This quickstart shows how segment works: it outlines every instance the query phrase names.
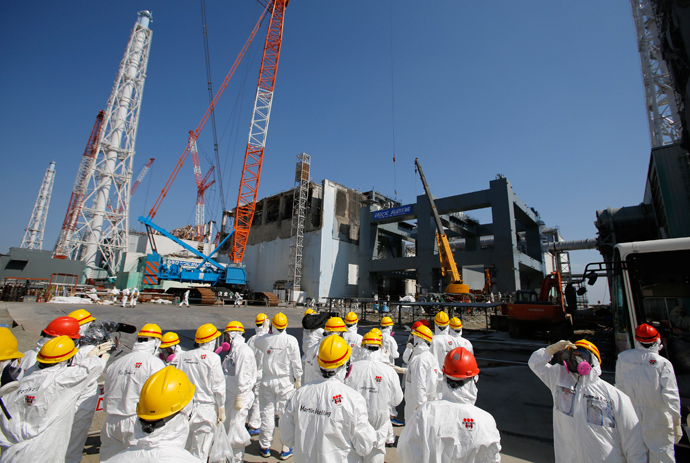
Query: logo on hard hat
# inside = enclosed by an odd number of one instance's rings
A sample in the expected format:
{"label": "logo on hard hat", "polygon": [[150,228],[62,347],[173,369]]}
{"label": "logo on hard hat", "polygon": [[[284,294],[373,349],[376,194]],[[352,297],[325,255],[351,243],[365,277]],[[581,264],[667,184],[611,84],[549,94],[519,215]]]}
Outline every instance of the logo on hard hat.
{"label": "logo on hard hat", "polygon": [[469,430],[472,430],[474,425],[474,420],[471,418],[464,418],[463,421],[464,426]]}
{"label": "logo on hard hat", "polygon": [[333,402],[337,405],[340,405],[342,401],[342,395],[337,395],[332,397]]}
{"label": "logo on hard hat", "polygon": [[25,401],[27,405],[31,405],[34,401],[35,400],[35,396],[25,396]]}
{"label": "logo on hard hat", "polygon": [[382,378],[381,376],[377,376],[376,375],[375,380],[377,383],[381,383],[382,382]]}
{"label": "logo on hard hat", "polygon": [[139,362],[135,363],[135,368],[138,369],[142,366],[142,362]]}

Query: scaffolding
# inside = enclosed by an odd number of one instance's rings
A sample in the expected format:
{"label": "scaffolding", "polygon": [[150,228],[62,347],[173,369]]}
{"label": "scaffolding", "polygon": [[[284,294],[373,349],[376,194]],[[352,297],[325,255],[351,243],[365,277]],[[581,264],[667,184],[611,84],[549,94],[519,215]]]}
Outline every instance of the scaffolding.
{"label": "scaffolding", "polygon": [[310,167],[311,157],[305,153],[297,154],[297,160],[295,180],[295,187],[293,197],[292,217],[291,226],[291,238],[288,282],[292,284],[292,291],[301,291],[302,265],[305,225],[307,210],[308,191],[310,179]]}

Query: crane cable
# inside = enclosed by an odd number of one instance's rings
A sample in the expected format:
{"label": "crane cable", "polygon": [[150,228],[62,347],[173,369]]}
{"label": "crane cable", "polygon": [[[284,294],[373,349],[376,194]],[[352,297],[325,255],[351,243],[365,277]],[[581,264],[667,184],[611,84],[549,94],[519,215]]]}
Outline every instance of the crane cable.
{"label": "crane cable", "polygon": [[[209,50],[207,28],[206,11],[205,0],[200,0],[202,17],[202,27],[204,42],[206,70],[208,83],[209,101],[212,104],[214,97],[212,86],[212,81]],[[212,110],[211,115],[211,121],[213,137],[216,166],[216,171],[214,174],[215,180],[219,187],[222,209],[226,210],[225,201],[225,197],[223,189],[223,184],[220,163],[215,116],[215,110]]]}
{"label": "crane cable", "polygon": [[391,93],[392,127],[393,162],[394,188],[395,195],[397,198],[397,183],[396,164],[395,127],[395,108],[394,103],[395,99],[394,86],[394,73],[393,50],[393,29],[392,14],[393,16],[392,0],[389,0],[389,5],[390,13],[389,17],[390,23],[390,46],[391,68]]}

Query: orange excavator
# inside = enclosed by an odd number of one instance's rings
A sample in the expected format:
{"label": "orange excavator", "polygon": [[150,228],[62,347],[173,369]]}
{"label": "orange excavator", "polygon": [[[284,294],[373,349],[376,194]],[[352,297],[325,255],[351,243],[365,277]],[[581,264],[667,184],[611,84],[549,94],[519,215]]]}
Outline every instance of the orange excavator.
{"label": "orange excavator", "polygon": [[572,317],[567,312],[562,287],[560,272],[552,272],[542,281],[539,295],[533,290],[517,290],[515,301],[504,306],[504,315],[507,315],[509,333],[510,337],[517,338],[528,336],[537,331],[548,331],[559,336],[572,334]]}

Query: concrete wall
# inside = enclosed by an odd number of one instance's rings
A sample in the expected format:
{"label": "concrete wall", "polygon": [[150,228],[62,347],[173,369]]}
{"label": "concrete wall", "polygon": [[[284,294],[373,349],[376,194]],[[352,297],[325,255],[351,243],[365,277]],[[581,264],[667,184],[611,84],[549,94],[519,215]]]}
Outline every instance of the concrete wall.
{"label": "concrete wall", "polygon": [[58,273],[78,275],[82,284],[82,277],[85,266],[84,262],[65,259],[52,259],[52,251],[46,250],[33,250],[11,247],[9,254],[0,255],[0,279],[14,278],[44,279],[49,280],[52,274]]}

